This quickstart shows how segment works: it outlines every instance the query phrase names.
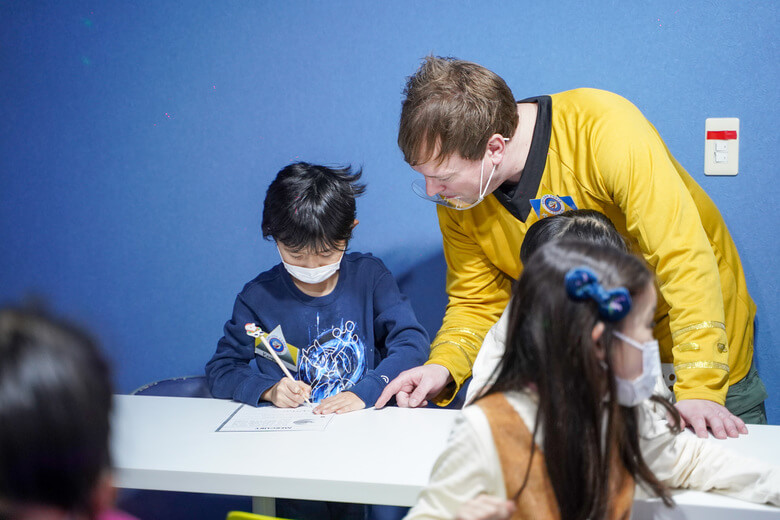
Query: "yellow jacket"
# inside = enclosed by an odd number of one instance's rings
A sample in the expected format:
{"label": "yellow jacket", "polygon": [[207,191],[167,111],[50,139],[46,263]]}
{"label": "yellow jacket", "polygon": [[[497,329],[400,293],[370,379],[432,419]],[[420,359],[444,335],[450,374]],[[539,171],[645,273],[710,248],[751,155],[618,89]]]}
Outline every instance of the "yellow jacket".
{"label": "yellow jacket", "polygon": [[735,247],[717,207],[670,153],[656,130],[634,105],[616,94],[592,89],[580,89],[528,100],[539,103],[539,112],[528,162],[512,198],[497,190],[471,210],[460,211],[437,207],[447,267],[448,304],[442,326],[433,342],[429,362],[447,366],[456,383],[439,395],[436,403],[447,404],[467,378],[487,330],[495,323],[509,300],[512,280],[520,276],[519,250],[526,231],[540,217],[529,201],[550,194],[571,198],[578,209],[595,209],[606,214],[626,239],[630,249],[642,255],[656,274],[659,296],[655,332],[660,344],[662,362],[674,362],[677,381],[674,388],[677,399],[708,399],[723,404],[729,386],[745,377],[752,361],[753,322],[756,308],[748,293],[744,273]]}

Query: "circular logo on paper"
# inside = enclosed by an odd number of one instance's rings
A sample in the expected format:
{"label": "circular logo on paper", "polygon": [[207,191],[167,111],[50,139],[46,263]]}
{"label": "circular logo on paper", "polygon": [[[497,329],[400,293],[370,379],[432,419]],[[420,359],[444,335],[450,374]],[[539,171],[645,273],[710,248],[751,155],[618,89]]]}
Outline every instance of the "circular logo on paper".
{"label": "circular logo on paper", "polygon": [[545,209],[545,210],[554,215],[560,214],[564,211],[565,207],[563,201],[558,197],[554,195],[544,195],[541,199],[541,204]]}
{"label": "circular logo on paper", "polygon": [[269,342],[269,343],[275,352],[280,353],[284,352],[285,348],[284,344],[277,338],[271,338]]}

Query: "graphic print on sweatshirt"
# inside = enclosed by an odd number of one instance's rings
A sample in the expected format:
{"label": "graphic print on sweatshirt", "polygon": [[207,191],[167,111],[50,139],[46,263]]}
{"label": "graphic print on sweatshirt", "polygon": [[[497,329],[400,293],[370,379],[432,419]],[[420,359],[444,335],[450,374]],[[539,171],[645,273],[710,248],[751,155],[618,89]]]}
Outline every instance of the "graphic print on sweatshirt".
{"label": "graphic print on sweatshirt", "polygon": [[341,326],[334,326],[320,333],[318,324],[314,341],[299,353],[298,362],[298,378],[312,387],[311,401],[315,403],[352,387],[365,375],[367,368],[365,347],[356,330],[356,323],[352,321],[342,321]]}

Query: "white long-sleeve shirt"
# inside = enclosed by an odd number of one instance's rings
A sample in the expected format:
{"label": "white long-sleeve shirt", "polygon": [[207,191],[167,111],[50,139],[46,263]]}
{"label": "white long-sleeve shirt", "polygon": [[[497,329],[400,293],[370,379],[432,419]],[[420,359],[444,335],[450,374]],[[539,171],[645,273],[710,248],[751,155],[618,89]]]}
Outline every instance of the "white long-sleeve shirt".
{"label": "white long-sleeve shirt", "polygon": [[[677,435],[670,433],[665,419],[646,401],[638,409],[640,448],[650,468],[661,481],[671,487],[717,492],[754,502],[780,505],[780,468],[735,454],[721,445],[699,438],[687,431]],[[506,493],[501,466],[487,418],[478,406],[467,406],[455,424],[446,448],[433,466],[430,482],[406,518],[410,520],[425,519],[452,519],[465,502],[483,493],[506,499]],[[537,406],[536,395],[528,392],[506,394],[509,402],[532,432]],[[535,439],[538,445],[542,445],[543,431],[538,431]]]}

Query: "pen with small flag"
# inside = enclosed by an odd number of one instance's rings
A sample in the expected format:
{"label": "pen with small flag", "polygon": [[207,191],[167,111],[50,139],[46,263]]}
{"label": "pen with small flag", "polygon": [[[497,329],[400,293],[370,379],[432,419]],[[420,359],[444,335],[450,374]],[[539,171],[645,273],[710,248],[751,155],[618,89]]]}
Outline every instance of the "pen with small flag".
{"label": "pen with small flag", "polygon": [[[246,323],[245,328],[247,335],[259,339],[277,364],[289,379],[295,382],[295,380],[283,362],[272,347],[268,342],[262,330],[254,323]],[[310,400],[304,396],[307,405],[313,406]]]}

